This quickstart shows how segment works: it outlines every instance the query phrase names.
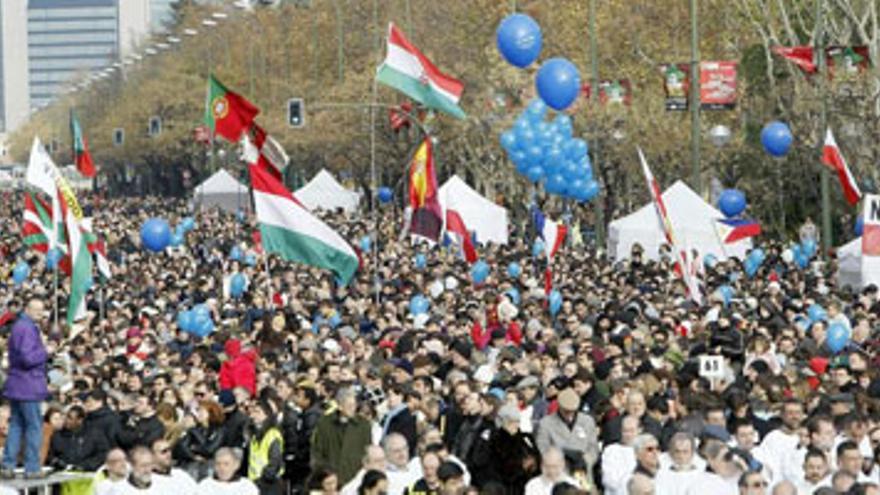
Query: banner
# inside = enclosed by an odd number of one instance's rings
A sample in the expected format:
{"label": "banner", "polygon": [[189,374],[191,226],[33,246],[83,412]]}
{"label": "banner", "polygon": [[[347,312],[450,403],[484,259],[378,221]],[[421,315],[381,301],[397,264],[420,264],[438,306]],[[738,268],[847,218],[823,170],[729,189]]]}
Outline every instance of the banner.
{"label": "banner", "polygon": [[701,109],[706,110],[730,110],[735,108],[736,104],[737,78],[737,62],[731,61],[709,61],[700,63],[700,93]]}
{"label": "banner", "polygon": [[861,258],[862,282],[862,287],[872,284],[880,284],[880,195],[867,194],[863,203],[863,217],[864,225],[862,239],[862,254]]}
{"label": "banner", "polygon": [[[618,80],[603,80],[599,82],[599,101],[602,106],[615,105],[619,105],[630,106],[632,101],[632,86],[629,79],[620,79]],[[581,92],[584,98],[590,99],[592,95],[591,83],[586,83],[582,85]]]}
{"label": "banner", "polygon": [[688,64],[682,63],[680,64],[663,64],[660,66],[664,79],[664,89],[666,97],[666,111],[684,111],[688,109],[689,75],[690,69]]}
{"label": "banner", "polygon": [[833,78],[843,80],[853,79],[858,77],[869,69],[871,63],[868,46],[843,47],[839,46],[833,46],[826,49],[826,60],[829,78]]}

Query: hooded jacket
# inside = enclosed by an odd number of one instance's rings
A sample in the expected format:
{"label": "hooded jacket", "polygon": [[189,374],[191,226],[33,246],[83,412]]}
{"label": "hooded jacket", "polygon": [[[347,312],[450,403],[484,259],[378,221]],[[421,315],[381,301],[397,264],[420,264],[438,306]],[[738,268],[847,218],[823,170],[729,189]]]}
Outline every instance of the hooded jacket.
{"label": "hooded jacket", "polygon": [[256,395],[256,373],[255,369],[256,353],[252,350],[242,353],[241,350],[241,342],[237,339],[229,339],[225,344],[224,349],[228,359],[222,363],[219,378],[220,390],[228,390],[237,387],[242,387],[248,390],[252,397]]}
{"label": "hooded jacket", "polygon": [[6,399],[22,401],[44,401],[48,396],[46,365],[48,359],[48,355],[41,338],[39,329],[34,321],[23,313],[13,325],[8,344],[8,374],[3,391],[3,395]]}

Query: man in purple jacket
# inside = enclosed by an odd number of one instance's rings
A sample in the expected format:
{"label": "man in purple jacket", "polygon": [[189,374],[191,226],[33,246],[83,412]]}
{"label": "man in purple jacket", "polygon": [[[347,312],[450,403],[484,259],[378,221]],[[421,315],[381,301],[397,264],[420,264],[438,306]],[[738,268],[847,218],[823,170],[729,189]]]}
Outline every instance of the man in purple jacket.
{"label": "man in purple jacket", "polygon": [[48,396],[46,367],[48,352],[43,343],[37,322],[43,321],[45,310],[43,302],[38,299],[32,299],[12,327],[8,343],[8,374],[3,391],[3,395],[11,404],[11,413],[7,439],[4,448],[0,477],[11,478],[21,449],[22,436],[25,444],[24,451],[25,474],[29,479],[41,476],[39,453],[42,440],[42,429],[41,404]]}

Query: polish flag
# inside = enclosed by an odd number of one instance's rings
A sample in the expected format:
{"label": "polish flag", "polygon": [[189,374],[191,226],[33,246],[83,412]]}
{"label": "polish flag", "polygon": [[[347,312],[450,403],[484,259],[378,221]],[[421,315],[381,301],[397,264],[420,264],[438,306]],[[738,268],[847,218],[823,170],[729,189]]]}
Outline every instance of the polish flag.
{"label": "polish flag", "polygon": [[823,149],[822,163],[835,171],[837,175],[847,201],[851,205],[856,205],[862,197],[858,185],[849,168],[838,146],[830,128],[828,128]]}

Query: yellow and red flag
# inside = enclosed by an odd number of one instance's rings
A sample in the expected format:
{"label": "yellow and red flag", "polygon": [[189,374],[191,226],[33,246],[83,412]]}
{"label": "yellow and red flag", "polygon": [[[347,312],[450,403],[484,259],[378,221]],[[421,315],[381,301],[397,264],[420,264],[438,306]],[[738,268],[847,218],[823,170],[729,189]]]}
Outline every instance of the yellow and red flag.
{"label": "yellow and red flag", "polygon": [[410,224],[410,233],[424,237],[435,242],[439,240],[443,223],[442,218],[442,209],[439,202],[437,181],[433,163],[432,144],[430,138],[426,137],[416,152],[412,160],[409,173],[409,201],[412,212]]}

